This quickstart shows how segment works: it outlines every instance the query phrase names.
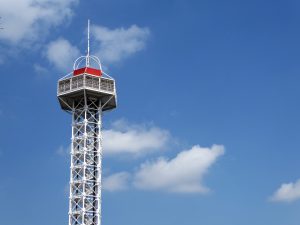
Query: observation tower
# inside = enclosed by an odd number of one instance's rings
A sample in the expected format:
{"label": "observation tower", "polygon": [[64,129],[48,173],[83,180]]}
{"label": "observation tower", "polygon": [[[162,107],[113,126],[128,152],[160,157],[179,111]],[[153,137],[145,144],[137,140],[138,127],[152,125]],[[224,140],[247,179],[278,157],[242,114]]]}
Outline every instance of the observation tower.
{"label": "observation tower", "polygon": [[82,56],[75,60],[72,72],[58,80],[57,95],[61,108],[72,115],[71,162],[69,209],[69,225],[101,225],[101,184],[102,162],[102,136],[101,132],[103,112],[116,108],[116,95],[115,80],[102,70],[101,63],[98,57],[90,54],[90,48],[89,43],[90,35],[89,20],[88,23],[88,41],[87,56]]}

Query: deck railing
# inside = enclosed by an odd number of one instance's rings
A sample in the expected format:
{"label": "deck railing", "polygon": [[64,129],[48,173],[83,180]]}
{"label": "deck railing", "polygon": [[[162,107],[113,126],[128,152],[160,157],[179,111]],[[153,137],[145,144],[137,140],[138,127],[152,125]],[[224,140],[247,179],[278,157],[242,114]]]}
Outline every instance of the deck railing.
{"label": "deck railing", "polygon": [[85,74],[82,75],[76,76],[75,76],[61,80],[58,83],[58,87],[57,94],[60,95],[75,91],[81,89],[88,89],[103,92],[114,93],[115,91],[115,83],[113,79],[106,78],[102,77],[98,77]]}

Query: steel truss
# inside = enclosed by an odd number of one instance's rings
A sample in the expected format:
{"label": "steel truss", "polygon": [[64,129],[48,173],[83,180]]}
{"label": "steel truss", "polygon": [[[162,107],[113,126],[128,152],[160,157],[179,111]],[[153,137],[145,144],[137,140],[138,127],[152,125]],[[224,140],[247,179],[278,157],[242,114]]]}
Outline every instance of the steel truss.
{"label": "steel truss", "polygon": [[71,159],[70,195],[69,202],[69,225],[101,225],[101,181],[102,159],[102,137],[101,133],[102,121],[102,104],[99,98],[97,99],[85,95],[84,97],[74,100],[72,104],[72,136]]}

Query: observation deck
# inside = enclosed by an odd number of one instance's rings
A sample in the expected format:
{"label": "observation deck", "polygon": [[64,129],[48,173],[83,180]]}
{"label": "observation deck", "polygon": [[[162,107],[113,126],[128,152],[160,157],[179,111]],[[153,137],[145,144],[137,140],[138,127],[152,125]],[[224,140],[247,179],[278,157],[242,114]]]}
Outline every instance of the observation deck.
{"label": "observation deck", "polygon": [[[104,111],[116,108],[116,93],[115,80],[101,70],[101,65],[99,62],[100,69],[96,69],[91,67],[86,66],[82,68],[76,68],[76,61],[75,63],[73,72],[60,79],[58,82],[57,91],[57,96],[59,100],[62,110],[70,110],[73,106],[74,101],[87,97],[97,99],[99,100],[103,111]],[[80,64],[80,60],[78,64]]]}

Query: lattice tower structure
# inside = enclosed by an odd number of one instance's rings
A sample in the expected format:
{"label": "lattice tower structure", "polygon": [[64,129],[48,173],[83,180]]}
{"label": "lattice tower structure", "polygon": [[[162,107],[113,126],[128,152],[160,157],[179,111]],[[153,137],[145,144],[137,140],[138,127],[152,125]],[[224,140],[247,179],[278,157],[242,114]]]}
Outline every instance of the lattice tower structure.
{"label": "lattice tower structure", "polygon": [[[103,112],[116,108],[116,93],[115,80],[103,71],[98,57],[89,54],[89,43],[88,45],[88,55],[79,57],[75,62],[73,68],[73,72],[60,79],[58,82],[57,95],[61,108],[72,115],[71,164],[69,207],[69,225],[101,225],[101,185],[102,163],[102,132],[101,134]],[[91,65],[92,61],[96,66]]]}

